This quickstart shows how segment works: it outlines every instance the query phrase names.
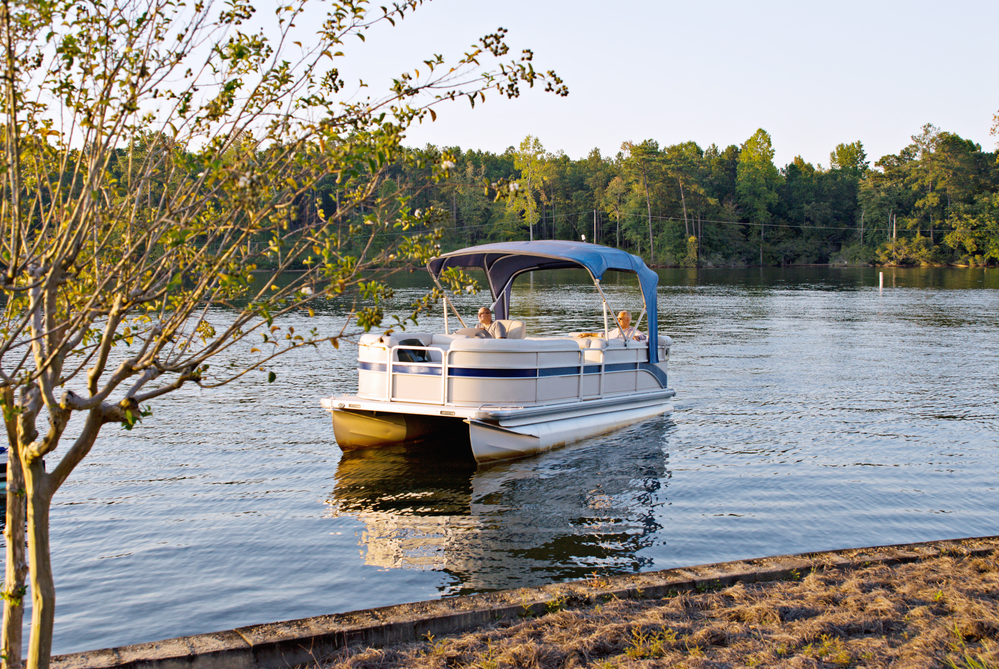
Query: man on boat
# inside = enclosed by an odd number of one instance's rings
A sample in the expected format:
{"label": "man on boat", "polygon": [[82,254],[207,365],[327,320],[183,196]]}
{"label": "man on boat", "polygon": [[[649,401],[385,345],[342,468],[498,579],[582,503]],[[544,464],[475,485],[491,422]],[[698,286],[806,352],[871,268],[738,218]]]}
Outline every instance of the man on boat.
{"label": "man on boat", "polygon": [[647,337],[635,328],[630,326],[632,315],[627,311],[621,311],[617,317],[618,327],[611,330],[608,334],[608,339],[620,338],[623,339],[629,339],[639,341],[644,341]]}
{"label": "man on boat", "polygon": [[488,307],[481,307],[478,312],[479,323],[476,327],[487,331],[490,336],[495,339],[506,338],[507,334],[505,326],[501,323],[497,321],[493,321],[491,311]]}

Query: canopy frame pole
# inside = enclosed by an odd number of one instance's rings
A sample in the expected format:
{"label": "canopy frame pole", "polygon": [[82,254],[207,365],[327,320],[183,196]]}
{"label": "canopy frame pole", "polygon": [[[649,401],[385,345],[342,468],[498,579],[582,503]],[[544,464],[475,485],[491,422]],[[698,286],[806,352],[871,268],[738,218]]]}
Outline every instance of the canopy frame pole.
{"label": "canopy frame pole", "polygon": [[447,306],[450,305],[452,310],[464,329],[467,327],[453,303],[449,298],[447,293],[438,280],[436,276],[431,273],[432,278],[437,287],[441,292],[444,303],[445,334],[450,334],[447,310]]}
{"label": "canopy frame pole", "polygon": [[[634,326],[636,334],[639,332],[640,324],[647,312],[647,310],[644,305],[642,311]],[[643,303],[644,301],[644,295],[643,297]],[[651,341],[651,338],[648,340]]]}
{"label": "canopy frame pole", "polygon": [[605,295],[600,284],[600,280],[591,276],[593,279],[595,287],[596,287],[601,297],[602,303],[604,327],[604,338],[607,339],[609,332],[609,323],[608,318],[609,306]]}
{"label": "canopy frame pole", "polygon": [[643,307],[643,309],[638,318],[634,326],[636,330],[636,332],[639,328],[641,322],[645,315],[646,315],[647,311],[645,307]]}
{"label": "canopy frame pole", "polygon": [[510,303],[506,298],[514,280],[519,274],[511,276],[507,283],[498,291],[494,301],[492,303],[491,310],[495,315],[497,305],[502,301],[505,307],[504,312],[506,319],[510,319]]}

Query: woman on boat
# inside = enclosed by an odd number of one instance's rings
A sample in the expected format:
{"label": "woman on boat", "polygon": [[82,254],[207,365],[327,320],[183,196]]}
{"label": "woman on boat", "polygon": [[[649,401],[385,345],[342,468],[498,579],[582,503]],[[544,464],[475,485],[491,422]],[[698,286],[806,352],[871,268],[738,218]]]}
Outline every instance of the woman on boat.
{"label": "woman on boat", "polygon": [[618,327],[611,330],[608,334],[608,339],[612,339],[616,338],[627,339],[642,341],[646,340],[646,336],[635,328],[630,326],[631,320],[631,314],[627,311],[621,311],[617,317]]}

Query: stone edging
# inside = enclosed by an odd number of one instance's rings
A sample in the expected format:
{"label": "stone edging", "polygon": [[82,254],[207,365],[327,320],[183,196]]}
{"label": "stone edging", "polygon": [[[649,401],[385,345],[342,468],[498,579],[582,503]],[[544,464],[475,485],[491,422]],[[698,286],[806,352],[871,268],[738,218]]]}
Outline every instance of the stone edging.
{"label": "stone edging", "polygon": [[553,607],[593,604],[615,598],[661,598],[680,591],[717,589],[735,584],[795,579],[814,569],[853,569],[877,564],[895,565],[943,555],[983,556],[999,549],[999,537],[984,537],[781,556],[617,576],[469,596],[419,602],[269,624],[255,625],[219,632],[53,657],[54,669],[284,669],[302,664],[312,664],[342,647],[355,644],[377,646],[421,640],[428,635],[440,636],[487,625],[499,620],[543,614]]}

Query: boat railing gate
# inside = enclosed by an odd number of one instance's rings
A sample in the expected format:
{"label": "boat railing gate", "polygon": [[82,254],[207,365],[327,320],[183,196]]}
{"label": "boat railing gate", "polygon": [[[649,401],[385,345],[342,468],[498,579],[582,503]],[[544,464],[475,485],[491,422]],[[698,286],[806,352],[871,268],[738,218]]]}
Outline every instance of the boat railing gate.
{"label": "boat railing gate", "polygon": [[[393,366],[399,350],[413,350],[425,352],[429,354],[431,350],[438,350],[428,346],[404,345],[399,345],[391,346],[388,351],[388,358],[386,366],[386,401],[392,401],[393,397],[393,383],[394,375]],[[443,363],[437,362],[431,360],[427,362],[398,362],[401,365],[431,368],[441,367]]]}
{"label": "boat railing gate", "polygon": [[[448,389],[449,371],[451,367],[450,358],[452,354],[465,351],[442,350],[431,346],[397,345],[391,347],[388,352],[386,388],[386,401],[392,401],[394,385],[393,381],[395,373],[393,367],[399,350],[414,350],[427,352],[436,351],[443,353],[442,361],[411,362],[399,363],[408,367],[441,368],[441,384],[440,405],[448,405],[448,399],[447,395]],[[577,382],[577,401],[599,398],[603,396],[605,385],[605,372],[606,358],[604,349],[590,349],[600,351],[598,392],[594,394],[584,395],[584,379],[586,375],[586,366],[585,353],[584,349],[578,349]],[[539,350],[522,352],[535,354],[535,368],[541,370],[541,354],[547,351]],[[535,383],[535,395],[534,402],[538,401],[537,392],[539,387]],[[540,373],[536,379],[540,379]]]}

